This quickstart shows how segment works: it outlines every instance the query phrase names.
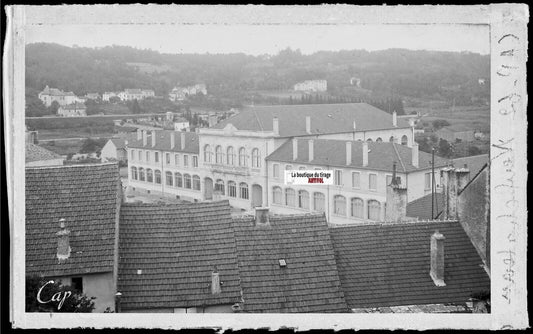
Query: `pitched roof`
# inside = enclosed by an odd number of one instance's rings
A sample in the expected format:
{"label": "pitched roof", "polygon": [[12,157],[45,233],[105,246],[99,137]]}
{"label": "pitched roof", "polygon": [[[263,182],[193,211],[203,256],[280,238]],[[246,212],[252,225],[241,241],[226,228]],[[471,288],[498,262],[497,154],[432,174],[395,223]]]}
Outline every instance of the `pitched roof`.
{"label": "pitched roof", "polygon": [[[330,228],[339,274],[347,303],[350,308],[365,308],[407,305],[462,303],[466,302],[472,293],[484,290],[490,290],[490,279],[482,267],[482,261],[459,222],[451,221],[435,221],[431,222],[415,222],[392,224],[353,225]],[[430,237],[437,230],[445,236],[445,287],[436,287],[430,275]]]}
{"label": "pitched roof", "polygon": [[[122,294],[122,309],[170,308],[193,307],[205,305],[234,304],[241,299],[235,242],[230,212],[230,207],[228,201],[184,204],[140,204],[124,203],[121,209],[119,251],[120,256],[118,289]],[[216,268],[223,283],[220,295],[212,295],[210,286],[212,271]]]}
{"label": "pitched roof", "polygon": [[63,158],[58,154],[42,147],[31,143],[26,143],[25,162],[42,161],[59,159]]}
{"label": "pitched roof", "polygon": [[482,154],[480,155],[457,158],[452,160],[455,167],[458,168],[463,168],[465,164],[467,169],[469,169],[471,178],[478,174],[481,170],[489,161],[489,154]]}
{"label": "pitched roof", "polygon": [[68,92],[65,92],[59,89],[55,88],[49,88],[49,86],[46,86],[44,90],[41,93],[41,94],[54,96],[75,96],[75,95],[72,91]]}
{"label": "pitched roof", "polygon": [[432,195],[430,194],[426,195],[422,197],[412,201],[407,204],[407,209],[406,214],[408,217],[417,218],[423,220],[429,220],[438,218],[442,212],[444,207],[444,193],[435,193],[433,205],[433,210],[434,217],[432,217]]}
{"label": "pitched roof", "polygon": [[[254,227],[253,218],[234,218],[237,244],[239,265],[245,312],[274,312],[278,313],[299,312],[344,312],[348,310],[343,297],[331,242],[325,217],[322,213],[321,215],[270,216],[270,228]],[[281,267],[279,263],[282,259],[286,261],[286,267]]]}
{"label": "pitched roof", "polygon": [[[45,276],[59,276],[113,271],[115,226],[118,207],[120,184],[118,164],[98,164],[96,165],[79,165],[50,167],[26,168],[26,274],[41,274]],[[59,231],[59,221],[62,217],[66,220],[66,228],[70,230],[70,257],[59,265],[57,257],[57,238],[55,234]]]}
{"label": "pitched roof", "polygon": [[[157,150],[177,152],[195,153],[198,154],[199,152],[199,145],[198,134],[195,132],[181,132],[170,130],[155,130],[156,134],[156,145],[152,147],[150,135],[151,131],[148,131],[148,136],[147,147],[143,146],[143,139],[139,140],[135,137],[130,140],[127,147],[134,148],[143,148]],[[185,147],[182,151],[181,146],[181,134],[185,134]],[[174,140],[175,144],[173,149],[171,149],[171,133],[175,133]]]}
{"label": "pitched roof", "polygon": [[[281,137],[308,135],[306,131],[306,116],[311,116],[311,134],[353,132],[353,124],[355,120],[357,131],[388,129],[393,129],[392,116],[384,111],[364,103],[349,103],[345,104],[324,104],[290,105],[258,106],[250,107],[235,115],[217,124],[212,128],[223,129],[227,124],[231,124],[240,130],[261,131],[273,131],[273,117],[279,118],[279,133]],[[397,128],[410,128],[409,122],[401,119],[397,119]]]}
{"label": "pitched roof", "polygon": [[[365,169],[392,171],[393,162],[397,162],[397,172],[409,172],[417,170],[430,168],[431,154],[419,150],[419,167],[412,166],[412,148],[399,144],[384,142],[368,142],[369,153],[368,154],[368,166],[363,167],[362,154],[363,141],[352,141],[352,163],[348,166]],[[300,164],[313,165],[347,167],[346,162],[346,141],[329,139],[313,139],[314,145],[314,150],[313,161],[309,162],[309,147],[308,140],[299,139],[298,144],[297,160],[293,160],[293,145],[292,141],[287,141],[267,157],[266,160],[287,162]],[[435,166],[439,167],[448,165],[448,160],[435,156]]]}

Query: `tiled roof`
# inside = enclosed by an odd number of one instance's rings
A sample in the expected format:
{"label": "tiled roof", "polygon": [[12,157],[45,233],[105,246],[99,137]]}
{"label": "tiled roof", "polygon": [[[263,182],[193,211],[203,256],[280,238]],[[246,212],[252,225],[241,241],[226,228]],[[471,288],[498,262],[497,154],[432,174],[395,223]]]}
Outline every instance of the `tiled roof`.
{"label": "tiled roof", "polygon": [[470,177],[472,178],[478,174],[485,165],[489,162],[489,158],[488,154],[482,154],[480,155],[472,156],[453,159],[453,163],[456,168],[463,168],[465,164],[470,172]]}
{"label": "tiled roof", "polygon": [[[99,164],[50,167],[26,168],[26,274],[41,274],[45,276],[58,276],[113,271],[115,224],[117,216],[120,185],[118,164]],[[57,258],[57,238],[55,234],[60,230],[59,221],[61,217],[65,219],[66,227],[70,232],[70,257],[60,264]]]}
{"label": "tiled roof", "polygon": [[[417,222],[390,224],[349,225],[330,229],[336,256],[337,265],[347,304],[351,308],[366,308],[408,305],[440,304],[455,303],[464,304],[473,292],[490,290],[490,279],[482,267],[482,261],[459,222],[445,222]],[[430,237],[437,230],[445,236],[444,248],[445,256],[445,287],[436,287],[430,275]]]}
{"label": "tiled roof", "polygon": [[[296,312],[346,312],[348,309],[343,297],[333,251],[326,220],[324,215],[296,215],[292,216],[271,216],[269,228],[254,226],[253,219],[234,218],[237,244],[239,265],[245,312],[273,312],[277,313]],[[282,268],[278,262],[283,259],[287,266]]]}
{"label": "tiled roof", "polygon": [[59,159],[63,158],[58,154],[48,150],[40,146],[30,143],[26,143],[25,162],[42,161]]}
{"label": "tiled roof", "polygon": [[[118,288],[122,295],[122,309],[172,308],[195,307],[206,305],[233,304],[241,300],[236,254],[235,240],[230,213],[230,207],[228,201],[185,204],[131,204],[125,203],[122,207],[120,220],[119,263],[119,275]],[[210,287],[212,271],[216,268],[222,281],[221,294],[213,295]]]}
{"label": "tiled roof", "polygon": [[54,96],[74,96],[76,95],[72,92],[65,92],[59,89],[55,88],[49,88],[47,85],[44,90],[41,93],[41,94]]}
{"label": "tiled roof", "polygon": [[[212,128],[223,129],[227,124],[231,124],[240,130],[261,131],[273,131],[273,117],[279,118],[279,133],[281,137],[308,135],[306,131],[306,116],[311,116],[311,134],[315,134],[353,132],[353,124],[355,120],[357,131],[388,129],[393,128],[392,115],[384,111],[364,103],[352,103],[348,104],[325,104],[291,105],[257,106],[249,108],[217,124]],[[397,119],[397,128],[410,128],[409,123],[402,119]]]}
{"label": "tiled roof", "polygon": [[[148,131],[148,136],[147,145],[143,147],[143,140],[137,140],[137,136],[128,142],[128,147],[133,148],[143,148],[157,150],[177,152],[182,152],[199,154],[199,144],[198,135],[196,132],[181,132],[169,130],[156,130],[156,145],[152,148],[151,137],[151,131]],[[181,146],[181,134],[183,133],[185,134],[185,147],[182,151]],[[175,133],[175,144],[173,149],[171,149],[171,133]]]}
{"label": "tiled roof", "polygon": [[[363,153],[362,149],[363,141],[352,141],[352,164],[349,166],[365,169],[392,171],[393,162],[397,161],[397,172],[409,172],[417,170],[430,168],[431,154],[419,150],[419,167],[417,168],[412,165],[412,148],[403,145],[386,142],[368,142],[369,153],[368,154],[368,166],[363,167],[362,160]],[[310,165],[348,167],[346,164],[346,141],[329,139],[313,139],[314,143],[314,160],[309,163],[309,144],[307,139],[299,139],[297,159],[293,161],[293,145],[292,141],[287,141],[265,159],[268,160]],[[439,167],[448,165],[448,160],[435,156],[435,166]]]}
{"label": "tiled roof", "polygon": [[438,218],[442,212],[444,207],[444,193],[435,193],[434,198],[434,203],[433,210],[435,217],[432,217],[432,195],[430,194],[426,195],[422,197],[412,201],[407,204],[407,209],[406,214],[408,217],[417,218],[423,220],[429,220]]}

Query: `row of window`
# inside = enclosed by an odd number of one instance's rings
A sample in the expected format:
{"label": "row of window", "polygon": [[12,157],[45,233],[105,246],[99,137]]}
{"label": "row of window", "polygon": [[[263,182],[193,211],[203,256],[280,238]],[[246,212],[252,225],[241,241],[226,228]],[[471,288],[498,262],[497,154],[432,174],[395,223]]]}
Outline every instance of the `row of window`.
{"label": "row of window", "polygon": [[[190,189],[201,191],[201,186],[200,178],[198,175],[182,174],[178,172],[174,173],[174,174],[168,170],[165,174],[165,184],[168,186]],[[161,184],[161,171],[157,170],[157,169],[153,171],[149,168],[145,169],[141,167],[139,168],[132,166],[131,169],[131,176],[132,180],[146,181],[152,183]]]}
{"label": "row of window", "polygon": [[[226,164],[231,166],[236,165],[244,167],[248,166],[248,160],[249,156],[247,154],[246,148],[242,147],[238,149],[238,156],[236,156],[234,149],[231,145],[224,151],[221,145],[217,145],[215,148],[214,154],[209,144],[204,145],[204,161],[208,163]],[[251,166],[254,168],[261,168],[261,156],[260,152],[258,148],[254,148],[251,152]]]}
{"label": "row of window", "polygon": [[243,182],[239,183],[238,193],[237,190],[237,186],[236,182],[232,181],[228,181],[227,186],[227,194],[226,189],[224,181],[220,179],[217,179],[214,185],[214,191],[219,193],[223,196],[227,196],[236,198],[237,196],[242,199],[249,199],[249,193],[248,184]]}
{"label": "row of window", "polygon": [[[142,150],[137,150],[139,151],[132,150],[130,154],[130,158],[133,162],[134,160],[141,161],[151,162],[152,153],[153,153],[154,161],[157,164],[160,160],[159,151],[154,152],[146,150],[144,154]],[[167,152],[165,155],[165,161],[167,165],[171,165],[173,161],[175,166],[180,166],[189,167],[190,162],[188,154],[179,155],[181,154],[174,154],[174,159],[172,159],[172,154]],[[198,156],[192,154],[192,167],[198,168]],[[134,158],[137,153],[137,159]]]}
{"label": "row of window", "polygon": [[[304,209],[325,212],[326,203],[324,194],[320,192],[313,192],[312,209],[310,206],[310,194],[305,190],[301,190],[297,191],[291,188],[287,188],[283,191],[281,187],[276,186],[272,188],[273,195],[272,198],[274,204],[285,205],[291,207],[296,207]],[[364,208],[365,204],[363,199],[355,197],[350,199],[349,216],[354,218],[374,220],[380,220],[381,205],[379,201],[375,200],[367,200],[367,211],[366,218]],[[339,195],[335,195],[333,198],[333,210],[334,214],[342,216],[347,216],[347,202],[346,197]]]}
{"label": "row of window", "polygon": [[[404,134],[401,138],[401,144],[403,145],[407,145],[408,143],[408,137],[405,135]],[[393,143],[394,141],[395,143],[395,138],[396,137],[392,136],[389,138],[389,142]],[[376,142],[383,142],[383,140],[381,137],[377,137],[376,140]],[[368,137],[367,142],[373,142],[373,141],[370,137],[369,139]]]}

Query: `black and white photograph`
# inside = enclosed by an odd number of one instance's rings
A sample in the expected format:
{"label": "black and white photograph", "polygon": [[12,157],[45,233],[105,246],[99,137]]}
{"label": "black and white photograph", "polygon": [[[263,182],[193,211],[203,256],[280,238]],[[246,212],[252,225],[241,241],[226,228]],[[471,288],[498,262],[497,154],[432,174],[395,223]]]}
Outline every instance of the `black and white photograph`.
{"label": "black and white photograph", "polygon": [[510,5],[417,7],[325,5],[319,6],[169,6],[154,5],[74,6],[12,6],[6,10],[11,31],[6,38],[4,87],[7,173],[11,238],[11,323],[18,328],[183,328],[199,326],[230,328],[387,328],[528,328],[526,300],[526,71],[528,6]]}

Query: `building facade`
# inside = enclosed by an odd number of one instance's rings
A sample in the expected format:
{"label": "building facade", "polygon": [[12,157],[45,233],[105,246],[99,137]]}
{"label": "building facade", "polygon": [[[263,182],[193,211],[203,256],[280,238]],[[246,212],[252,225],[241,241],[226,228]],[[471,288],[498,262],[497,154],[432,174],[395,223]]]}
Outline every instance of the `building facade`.
{"label": "building facade", "polygon": [[188,96],[200,94],[207,95],[207,92],[206,85],[202,83],[198,84],[192,85],[191,86],[181,87],[174,87],[170,93],[169,94],[169,99],[172,101],[181,101],[185,100]]}
{"label": "building facade", "polygon": [[150,97],[154,97],[156,93],[152,90],[142,89],[126,89],[123,91],[118,93],[117,96],[123,101],[141,100]]}
{"label": "building facade", "polygon": [[66,117],[82,117],[87,116],[86,110],[87,110],[86,106],[82,103],[77,102],[70,104],[66,105],[62,105],[58,108],[57,112],[59,116]]}
{"label": "building facade", "polygon": [[300,82],[294,85],[294,90],[297,91],[306,91],[319,92],[323,92],[327,91],[327,81],[325,80],[305,80],[307,81]]}
{"label": "building facade", "polygon": [[39,93],[38,97],[42,101],[45,106],[49,107],[53,102],[57,102],[61,106],[69,105],[70,104],[82,101],[72,92],[65,92],[59,89],[55,88],[51,88],[47,85],[43,91]]}

